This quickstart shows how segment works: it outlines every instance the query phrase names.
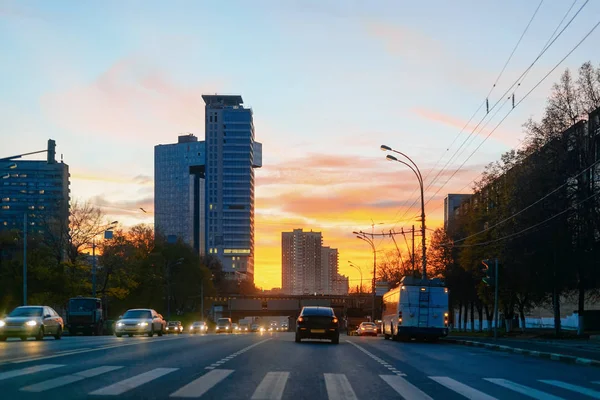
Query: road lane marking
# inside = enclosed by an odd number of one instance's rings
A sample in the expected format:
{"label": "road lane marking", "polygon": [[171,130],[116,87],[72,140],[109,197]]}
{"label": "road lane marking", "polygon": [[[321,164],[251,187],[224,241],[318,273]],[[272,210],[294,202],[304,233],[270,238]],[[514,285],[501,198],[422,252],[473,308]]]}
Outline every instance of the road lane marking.
{"label": "road lane marking", "polygon": [[412,384],[402,377],[393,375],[380,375],[381,378],[405,400],[433,400],[432,398]]}
{"label": "road lane marking", "polygon": [[472,400],[497,400],[497,399],[471,387],[448,377],[430,376],[429,378],[444,386],[453,391],[460,394],[465,397]]}
{"label": "road lane marking", "polygon": [[399,376],[405,376],[407,375],[398,370],[396,368],[374,354],[370,352],[361,346],[349,340],[345,340],[354,346],[364,353],[387,369],[391,372]]}
{"label": "road lane marking", "polygon": [[498,385],[533,398],[539,400],[563,400],[562,398],[546,393],[536,389],[515,383],[508,380],[503,379],[489,378],[483,378],[485,380]]}
{"label": "road lane marking", "polygon": [[256,343],[255,343],[244,348],[223,358],[220,360],[213,363],[209,366],[205,367],[206,370],[213,370],[218,367],[220,367],[227,362],[247,351],[257,346],[270,340],[273,338],[269,338]]}
{"label": "road lane marking", "polygon": [[122,368],[122,366],[101,366],[72,374],[59,377],[21,388],[20,391],[35,392],[41,392],[63,386],[89,378],[94,377],[109,372]]}
{"label": "road lane marking", "polygon": [[538,380],[541,382],[568,390],[583,394],[596,399],[600,399],[600,392],[594,390],[579,386],[571,384],[556,380]]}
{"label": "road lane marking", "polygon": [[[45,356],[29,357],[22,357],[13,359],[9,359],[0,361],[0,365],[13,364],[18,364],[27,362],[44,360],[49,359],[66,356],[80,354],[102,350],[143,344],[150,343],[147,341],[139,341],[134,343],[119,344],[107,346],[91,348],[80,349],[74,350],[68,352],[60,353],[56,353],[49,355]],[[153,340],[160,342],[165,341],[173,340],[176,338],[170,339],[157,339],[159,338]]]}
{"label": "road lane marking", "polygon": [[197,398],[201,397],[205,393],[220,382],[229,376],[234,370],[215,369],[209,372],[197,379],[184,386],[169,396],[170,397]]}
{"label": "road lane marking", "polygon": [[165,375],[178,370],[178,368],[157,368],[152,370],[135,376],[97,390],[88,394],[92,395],[119,395]]}
{"label": "road lane marking", "polygon": [[281,400],[284,392],[285,386],[289,377],[290,372],[268,372],[256,389],[250,400]]}
{"label": "road lane marking", "polygon": [[357,397],[349,382],[347,378],[344,374],[339,374],[325,373],[324,377],[329,400],[357,400]]}
{"label": "road lane marking", "polygon": [[68,353],[76,351],[86,350],[91,349],[88,347],[86,348],[82,348],[67,350],[59,351],[54,354],[61,354]]}
{"label": "road lane marking", "polygon": [[0,373],[0,381],[20,376],[25,375],[31,374],[61,367],[65,365],[47,364],[39,365],[17,370]]}

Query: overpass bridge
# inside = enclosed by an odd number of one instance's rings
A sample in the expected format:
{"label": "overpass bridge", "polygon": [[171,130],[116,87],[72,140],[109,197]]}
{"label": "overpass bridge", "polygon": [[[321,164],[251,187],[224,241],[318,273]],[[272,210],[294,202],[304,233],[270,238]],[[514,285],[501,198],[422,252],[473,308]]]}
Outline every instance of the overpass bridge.
{"label": "overpass bridge", "polygon": [[[353,294],[351,295],[256,295],[243,296],[237,295],[209,297],[205,298],[205,305],[210,305],[211,313],[214,318],[229,317],[234,321],[249,316],[261,317],[278,316],[287,316],[291,320],[295,321],[303,306],[325,306],[332,307],[338,317],[371,315],[373,299],[372,294]],[[376,297],[375,315],[381,315],[381,296]]]}

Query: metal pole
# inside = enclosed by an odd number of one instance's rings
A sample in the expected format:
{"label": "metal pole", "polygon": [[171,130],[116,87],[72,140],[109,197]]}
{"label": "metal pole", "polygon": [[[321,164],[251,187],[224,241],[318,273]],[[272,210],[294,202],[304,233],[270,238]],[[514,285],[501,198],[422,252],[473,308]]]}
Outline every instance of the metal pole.
{"label": "metal pole", "polygon": [[372,284],[373,298],[372,319],[371,323],[375,321],[375,315],[376,295],[375,281],[376,279],[376,250],[374,244],[372,243],[374,259],[373,270],[373,279]]}
{"label": "metal pole", "polygon": [[92,240],[92,253],[93,251],[92,258],[92,297],[96,297],[96,277],[97,269],[95,251],[96,246],[94,237]]}
{"label": "metal pole", "polygon": [[201,321],[204,321],[204,296],[203,292],[204,282],[204,277],[201,281]]}
{"label": "metal pole", "polygon": [[415,267],[415,227],[413,224],[412,229],[412,269],[414,272],[416,268]]}
{"label": "metal pole", "polygon": [[24,224],[23,229],[24,233],[23,254],[23,305],[26,306],[27,304],[27,211],[24,215]]}
{"label": "metal pole", "polygon": [[498,260],[496,257],[495,262],[495,291],[494,312],[495,316],[494,339],[497,340],[498,332],[498,296],[499,288],[498,290],[499,284],[498,280],[499,278],[498,264]]}
{"label": "metal pole", "polygon": [[422,245],[422,279],[427,279],[426,260],[426,237],[425,216],[424,193],[423,182],[421,177],[420,183],[421,199],[421,223]]}
{"label": "metal pole", "polygon": [[168,261],[167,264],[167,312],[167,320],[170,320],[170,301],[171,297],[170,272],[170,265]]}

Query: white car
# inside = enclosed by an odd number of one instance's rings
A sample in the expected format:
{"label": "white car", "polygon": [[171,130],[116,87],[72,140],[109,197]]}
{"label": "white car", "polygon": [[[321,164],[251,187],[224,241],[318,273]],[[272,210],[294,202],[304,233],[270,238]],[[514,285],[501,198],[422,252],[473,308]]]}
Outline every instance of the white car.
{"label": "white car", "polygon": [[120,338],[124,333],[131,337],[135,334],[147,334],[150,338],[155,334],[162,336],[166,329],[166,323],[162,317],[162,316],[152,309],[130,309],[123,315],[118,320],[115,325],[115,335]]}

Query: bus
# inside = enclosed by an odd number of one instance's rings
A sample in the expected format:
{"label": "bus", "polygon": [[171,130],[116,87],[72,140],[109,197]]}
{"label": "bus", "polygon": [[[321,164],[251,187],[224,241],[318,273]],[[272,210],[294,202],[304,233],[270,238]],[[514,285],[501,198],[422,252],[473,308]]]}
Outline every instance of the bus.
{"label": "bus", "polygon": [[399,286],[387,292],[383,297],[382,329],[385,339],[408,341],[414,338],[434,341],[448,335],[448,290],[440,279],[422,279],[411,277],[404,277],[400,282]]}

